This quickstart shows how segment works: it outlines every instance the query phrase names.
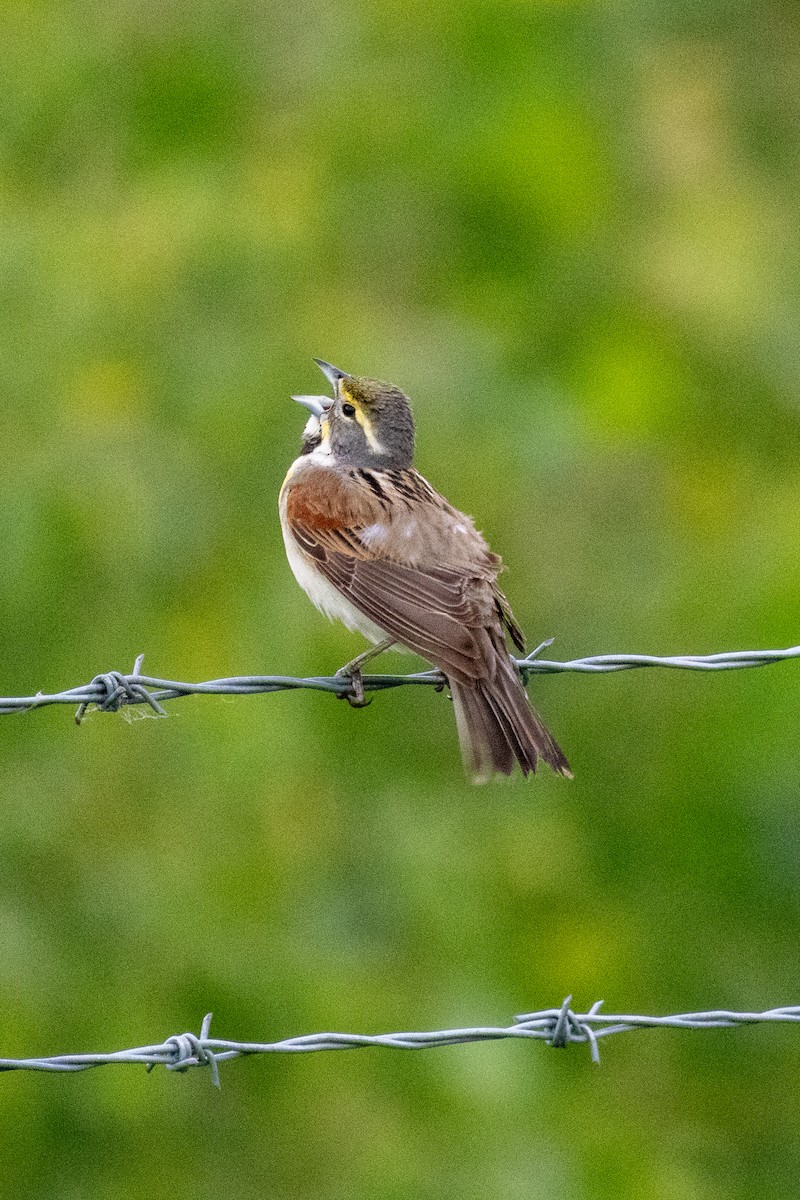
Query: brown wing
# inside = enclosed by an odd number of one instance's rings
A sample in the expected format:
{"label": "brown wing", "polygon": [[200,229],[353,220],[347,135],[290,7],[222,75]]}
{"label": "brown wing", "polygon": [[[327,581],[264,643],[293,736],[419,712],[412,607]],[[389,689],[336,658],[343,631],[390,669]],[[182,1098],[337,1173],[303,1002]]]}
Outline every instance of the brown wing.
{"label": "brown wing", "polygon": [[[499,563],[470,522],[429,489],[403,501],[397,492],[388,502],[389,478],[378,493],[371,480],[310,467],[290,486],[286,499],[286,518],[300,548],[344,596],[392,638],[441,667],[450,677],[463,682],[487,677],[494,671],[501,625],[507,609],[494,582]],[[449,545],[454,562],[442,562],[441,545]]]}
{"label": "brown wing", "polygon": [[495,593],[501,618],[518,650],[524,654],[526,650],[526,644],[524,634],[516,621],[510,605],[505,595],[499,588],[495,587]]}

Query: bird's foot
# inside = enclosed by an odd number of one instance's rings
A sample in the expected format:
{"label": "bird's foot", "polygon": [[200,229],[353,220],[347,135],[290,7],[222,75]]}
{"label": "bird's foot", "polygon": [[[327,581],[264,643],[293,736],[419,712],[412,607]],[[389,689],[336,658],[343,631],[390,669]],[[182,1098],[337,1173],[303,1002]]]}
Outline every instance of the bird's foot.
{"label": "bird's foot", "polygon": [[361,668],[373,659],[394,645],[394,640],[386,639],[372,647],[341,667],[335,674],[336,679],[346,678],[351,681],[350,691],[337,694],[337,698],[347,700],[351,707],[360,708],[368,706],[371,702],[371,697],[366,699],[361,672]]}
{"label": "bird's foot", "polygon": [[359,668],[348,664],[336,672],[334,678],[339,679],[348,679],[351,687],[348,691],[336,694],[338,699],[345,699],[352,708],[365,708],[371,703],[372,698],[365,695],[362,676]]}

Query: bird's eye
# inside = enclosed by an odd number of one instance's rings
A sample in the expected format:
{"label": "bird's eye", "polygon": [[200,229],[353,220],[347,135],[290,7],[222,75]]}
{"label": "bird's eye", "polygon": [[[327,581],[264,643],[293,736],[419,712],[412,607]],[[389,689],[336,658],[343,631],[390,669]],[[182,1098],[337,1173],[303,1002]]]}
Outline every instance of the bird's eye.
{"label": "bird's eye", "polygon": [[356,412],[355,406],[349,403],[343,403],[342,406],[342,412],[345,416],[349,417],[353,417]]}

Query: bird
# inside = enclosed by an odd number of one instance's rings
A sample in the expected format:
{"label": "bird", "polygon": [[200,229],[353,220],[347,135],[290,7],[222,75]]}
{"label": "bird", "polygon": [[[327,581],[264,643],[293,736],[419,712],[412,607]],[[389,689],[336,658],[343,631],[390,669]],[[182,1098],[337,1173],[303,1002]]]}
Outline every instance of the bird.
{"label": "bird", "polygon": [[360,668],[374,656],[393,646],[418,654],[443,672],[452,698],[463,763],[468,776],[480,784],[496,774],[511,775],[518,764],[524,776],[534,773],[540,758],[562,777],[573,778],[566,756],[531,706],[506,642],[506,633],[523,653],[526,640],[496,579],[503,566],[469,516],[450,505],[414,467],[415,427],[409,399],[396,385],[348,373],[320,359],[314,359],[333,389],[333,396],[299,395],[291,397],[311,412],[302,435],[301,452],[287,472],[279,497],[280,520],[289,565],[299,585],[322,613],[366,637],[373,646],[336,672],[351,679],[350,703],[365,704]]}

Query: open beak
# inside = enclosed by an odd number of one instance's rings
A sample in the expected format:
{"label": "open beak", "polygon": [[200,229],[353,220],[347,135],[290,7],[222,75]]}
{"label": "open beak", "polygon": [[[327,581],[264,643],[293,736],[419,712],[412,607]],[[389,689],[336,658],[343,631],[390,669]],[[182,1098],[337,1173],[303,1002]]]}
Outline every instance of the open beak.
{"label": "open beak", "polygon": [[317,364],[331,385],[334,393],[334,398],[312,395],[302,395],[292,396],[292,399],[304,406],[320,420],[328,412],[333,405],[338,394],[338,382],[343,378],[350,378],[347,373],[324,361],[316,358],[312,360]]}
{"label": "open beak", "polygon": [[333,400],[327,396],[304,395],[291,396],[291,398],[308,409],[314,415],[320,419],[326,414],[333,404]]}
{"label": "open beak", "polygon": [[336,395],[338,382],[340,379],[349,377],[348,373],[343,371],[329,363],[316,358],[313,360],[328,380]]}

